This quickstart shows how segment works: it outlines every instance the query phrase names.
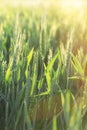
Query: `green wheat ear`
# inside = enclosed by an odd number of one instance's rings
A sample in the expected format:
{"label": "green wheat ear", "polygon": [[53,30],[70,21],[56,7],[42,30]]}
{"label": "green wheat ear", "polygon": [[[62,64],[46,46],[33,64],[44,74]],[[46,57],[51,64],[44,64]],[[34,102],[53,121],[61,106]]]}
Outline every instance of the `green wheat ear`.
{"label": "green wheat ear", "polygon": [[69,82],[68,78],[70,75],[70,69],[71,59],[72,49],[73,39],[74,35],[73,37],[74,33],[74,31],[73,29],[70,33],[70,35],[67,42],[66,56],[66,69],[67,81],[66,88],[69,89]]}

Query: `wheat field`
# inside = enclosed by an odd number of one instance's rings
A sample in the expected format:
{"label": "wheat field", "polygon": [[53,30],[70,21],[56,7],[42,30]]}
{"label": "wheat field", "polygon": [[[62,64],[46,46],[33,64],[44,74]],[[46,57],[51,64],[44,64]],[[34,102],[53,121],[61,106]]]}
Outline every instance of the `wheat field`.
{"label": "wheat field", "polygon": [[87,130],[87,24],[86,7],[79,4],[78,6],[73,4],[73,6],[69,5],[65,6],[58,3],[53,2],[49,4],[49,2],[43,4],[40,0],[36,6],[35,1],[31,4],[26,6],[23,4],[13,4],[11,0],[11,4],[5,3],[4,5],[3,1],[0,7],[0,130]]}

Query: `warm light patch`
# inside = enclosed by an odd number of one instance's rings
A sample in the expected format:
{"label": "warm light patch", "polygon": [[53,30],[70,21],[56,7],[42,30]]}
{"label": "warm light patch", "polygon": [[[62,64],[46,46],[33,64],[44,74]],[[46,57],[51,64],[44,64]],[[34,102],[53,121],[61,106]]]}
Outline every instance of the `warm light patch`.
{"label": "warm light patch", "polygon": [[80,0],[62,0],[61,4],[62,6],[63,7],[68,9],[71,8],[71,9],[76,8],[82,8],[84,4],[84,2]]}

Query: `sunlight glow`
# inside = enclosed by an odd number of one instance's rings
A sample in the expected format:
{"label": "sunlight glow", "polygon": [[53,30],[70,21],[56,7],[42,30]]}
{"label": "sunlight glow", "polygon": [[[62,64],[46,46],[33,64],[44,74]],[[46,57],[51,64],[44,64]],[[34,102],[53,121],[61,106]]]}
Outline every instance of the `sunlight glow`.
{"label": "sunlight glow", "polygon": [[0,6],[3,5],[20,6],[18,5],[27,6],[40,6],[41,4],[48,7],[49,6],[53,6],[54,5],[63,7],[63,8],[68,10],[74,8],[81,8],[85,6],[87,6],[87,4],[86,0],[47,0],[49,1],[43,0],[14,0],[16,1],[11,0],[7,1],[9,0],[0,0]]}
{"label": "sunlight glow", "polygon": [[82,8],[84,4],[84,2],[80,0],[63,0],[61,3],[61,4],[63,8]]}

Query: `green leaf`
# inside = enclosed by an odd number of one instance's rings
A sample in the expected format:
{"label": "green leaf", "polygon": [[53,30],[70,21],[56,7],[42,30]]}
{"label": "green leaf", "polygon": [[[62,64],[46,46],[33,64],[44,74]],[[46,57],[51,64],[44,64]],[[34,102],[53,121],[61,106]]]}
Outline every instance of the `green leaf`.
{"label": "green leaf", "polygon": [[64,115],[66,122],[67,127],[68,127],[70,119],[70,100],[71,96],[70,91],[66,91],[65,93],[61,93],[62,104],[64,111]]}
{"label": "green leaf", "polygon": [[29,65],[33,55],[34,49],[33,47],[32,49],[29,53],[27,57],[27,65]]}
{"label": "green leaf", "polygon": [[32,97],[34,90],[37,80],[37,76],[36,69],[36,63],[34,66],[34,70],[33,74],[34,72],[33,76],[32,81],[31,94],[30,94]]}
{"label": "green leaf", "polygon": [[51,71],[52,67],[53,67],[54,63],[58,57],[58,52],[52,59],[49,63],[46,68],[46,71]]}
{"label": "green leaf", "polygon": [[8,81],[9,81],[9,78],[11,74],[11,70],[10,67],[9,67],[6,72],[5,80]]}
{"label": "green leaf", "polygon": [[43,84],[44,78],[41,78],[38,83],[38,89],[41,89]]}
{"label": "green leaf", "polygon": [[32,49],[29,53],[27,57],[27,64],[26,68],[25,73],[26,78],[28,78],[28,67],[32,59],[34,51],[34,48],[32,48]]}
{"label": "green leaf", "polygon": [[26,125],[28,130],[32,130],[32,127],[31,122],[29,116],[27,104],[25,100],[24,101],[24,113],[25,119],[24,117]]}
{"label": "green leaf", "polygon": [[53,118],[53,129],[51,130],[57,130],[57,117],[55,115]]}
{"label": "green leaf", "polygon": [[20,119],[20,117],[22,114],[23,102],[22,103],[19,110],[18,109],[18,113],[15,121],[17,122],[15,123],[17,128],[17,125]]}
{"label": "green leaf", "polygon": [[47,86],[47,91],[50,92],[51,86],[51,77],[49,71],[47,74],[46,72],[46,77],[47,85],[48,87]]}
{"label": "green leaf", "polygon": [[17,77],[17,81],[19,81],[20,77],[20,67],[18,70]]}

